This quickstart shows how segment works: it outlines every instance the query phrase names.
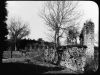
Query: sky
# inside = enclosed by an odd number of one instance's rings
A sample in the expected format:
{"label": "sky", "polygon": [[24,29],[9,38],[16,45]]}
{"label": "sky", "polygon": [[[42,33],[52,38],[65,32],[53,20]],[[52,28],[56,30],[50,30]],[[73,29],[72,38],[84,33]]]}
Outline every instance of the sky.
{"label": "sky", "polygon": [[[27,37],[31,39],[35,39],[37,40],[39,38],[44,38],[42,39],[48,41],[47,34],[48,30],[46,25],[45,24],[43,20],[39,15],[39,11],[40,13],[43,6],[44,1],[43,3],[43,1],[7,1],[8,5],[7,3],[8,18],[9,19],[14,16],[17,17],[19,17],[24,21],[29,23],[29,27],[31,32],[29,36]],[[80,26],[84,24],[82,23],[85,23],[87,19],[88,19],[92,18],[90,19],[94,22],[95,28],[94,28],[95,30],[95,39],[97,42],[98,38],[98,30],[99,26],[98,28],[99,22],[98,24],[99,20],[99,10],[98,6],[95,2],[91,1],[79,1],[79,10],[82,10],[84,12],[84,16],[82,17],[81,24]]]}

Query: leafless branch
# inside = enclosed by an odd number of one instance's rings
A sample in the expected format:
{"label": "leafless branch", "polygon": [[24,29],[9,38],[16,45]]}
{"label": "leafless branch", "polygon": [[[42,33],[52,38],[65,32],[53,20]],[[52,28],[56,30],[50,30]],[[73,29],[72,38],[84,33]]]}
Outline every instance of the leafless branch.
{"label": "leafless branch", "polygon": [[[62,38],[62,36],[65,31],[66,29],[67,31],[66,25],[68,25],[68,23],[72,23],[70,22],[75,21],[80,18],[81,14],[80,16],[80,12],[77,12],[76,10],[78,3],[77,1],[76,3],[72,1],[49,1],[45,3],[45,6],[42,12],[41,13],[41,18],[43,18],[45,22],[46,26],[47,24],[48,26],[49,27],[53,30],[55,34],[54,33],[55,38],[54,36],[55,40],[56,43],[58,44],[59,41],[56,40],[59,39],[61,36]],[[59,31],[62,30],[62,32]]]}

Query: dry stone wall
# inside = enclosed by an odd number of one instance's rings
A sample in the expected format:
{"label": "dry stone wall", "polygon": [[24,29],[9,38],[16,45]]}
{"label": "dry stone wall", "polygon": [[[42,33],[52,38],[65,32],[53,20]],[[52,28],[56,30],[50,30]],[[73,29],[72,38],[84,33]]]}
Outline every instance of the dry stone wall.
{"label": "dry stone wall", "polygon": [[85,63],[86,57],[85,59],[85,54],[86,48],[82,47],[81,48],[75,47],[70,47],[72,48],[67,48],[63,51],[62,58],[60,65],[71,69],[76,71],[79,70],[84,70]]}

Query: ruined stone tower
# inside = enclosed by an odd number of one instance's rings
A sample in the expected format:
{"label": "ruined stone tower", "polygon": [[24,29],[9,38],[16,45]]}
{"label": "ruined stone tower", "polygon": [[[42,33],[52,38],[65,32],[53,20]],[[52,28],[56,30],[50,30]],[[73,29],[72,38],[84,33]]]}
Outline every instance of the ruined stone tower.
{"label": "ruined stone tower", "polygon": [[87,46],[86,55],[89,57],[94,56],[94,23],[90,21],[86,21],[86,23],[84,23],[84,26],[82,32],[84,36],[83,37],[83,43],[82,44]]}

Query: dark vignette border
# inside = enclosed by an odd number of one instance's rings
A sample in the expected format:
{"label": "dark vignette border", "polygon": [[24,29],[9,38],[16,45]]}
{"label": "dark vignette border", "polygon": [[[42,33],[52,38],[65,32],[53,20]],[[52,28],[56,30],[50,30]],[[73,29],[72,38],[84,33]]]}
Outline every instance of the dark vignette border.
{"label": "dark vignette border", "polygon": [[[8,65],[4,66],[4,64],[2,64],[2,54],[3,54],[3,51],[6,48],[6,42],[5,41],[7,39],[6,36],[8,34],[7,27],[6,23],[4,21],[6,21],[8,19],[6,17],[7,16],[7,11],[6,8],[5,8],[7,4],[6,4],[6,1],[4,0],[3,1],[0,1],[0,66],[1,66],[1,63],[3,68],[2,69],[1,72],[4,72],[5,71],[6,74],[6,70],[4,70],[6,67],[10,67],[10,66],[7,66]],[[98,7],[99,7],[99,3],[100,3],[99,0],[91,0],[94,1],[95,3],[97,3]],[[29,0],[29,1],[44,1],[44,0]],[[28,0],[17,0],[17,1],[28,1]],[[7,1],[16,1],[16,0],[7,0]],[[78,1],[78,0],[72,0],[72,1]],[[56,0],[51,0],[51,1],[56,1]],[[98,73],[99,72],[99,68],[98,71],[96,73]],[[50,0],[46,0],[46,1],[50,1]],[[90,0],[87,0],[87,1],[90,1]],[[79,0],[80,2],[81,0]],[[92,74],[94,74],[93,72]],[[58,1],[61,1],[61,0]],[[17,66],[14,66],[17,67]],[[24,75],[24,72],[23,72]],[[82,0],[83,1],[83,0]],[[98,37],[99,38],[99,37]],[[100,52],[100,51],[99,51]],[[10,68],[9,69],[10,69]],[[16,71],[17,72],[17,71]],[[1,73],[2,74],[2,73]],[[20,73],[19,73],[20,74]],[[30,74],[29,74],[30,75]]]}

